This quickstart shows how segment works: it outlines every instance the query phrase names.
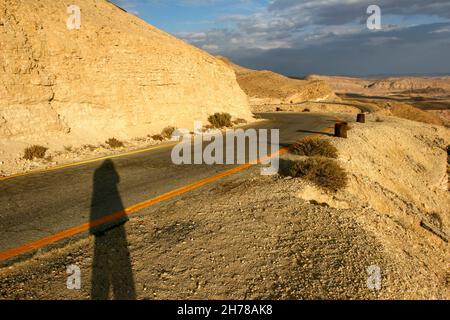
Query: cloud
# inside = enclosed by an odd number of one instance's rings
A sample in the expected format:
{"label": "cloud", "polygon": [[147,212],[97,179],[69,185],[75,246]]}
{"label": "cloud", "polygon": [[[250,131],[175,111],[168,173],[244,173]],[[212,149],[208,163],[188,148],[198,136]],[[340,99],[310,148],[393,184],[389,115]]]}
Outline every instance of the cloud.
{"label": "cloud", "polygon": [[428,15],[445,18],[450,18],[450,2],[447,0],[383,0],[379,0],[375,2],[371,0],[367,1],[361,0],[310,0],[304,1],[300,0],[272,0],[269,5],[268,10],[276,15],[287,16],[308,17],[312,23],[316,24],[325,25],[343,24],[358,20],[365,13],[368,6],[372,4],[376,4],[381,8],[384,15],[414,16],[419,16]]}
{"label": "cloud", "polygon": [[[271,0],[266,7],[250,14],[235,13],[218,16],[217,21],[226,22],[227,27],[204,30],[202,39],[182,34],[176,35],[212,53],[228,56],[237,62],[253,68],[271,69],[293,75],[301,75],[314,72],[340,74],[416,73],[425,71],[434,72],[441,71],[450,72],[446,57],[450,56],[448,31],[450,18],[450,0],[398,0],[394,1],[382,0],[376,2],[382,9],[383,27],[381,31],[371,31],[366,28],[367,9],[374,1],[352,0]],[[430,52],[431,48],[437,52]],[[432,61],[427,57],[434,57]]]}
{"label": "cloud", "polygon": [[[185,7],[191,8],[185,12],[213,12],[206,17],[209,23],[192,25],[188,15],[183,26],[189,30],[182,32],[175,32],[175,35],[198,47],[211,53],[231,57],[235,62],[254,68],[269,69],[292,75],[303,75],[308,73],[357,74],[441,72],[450,72],[450,66],[447,61],[449,55],[450,1],[444,0],[256,0],[113,0],[119,5],[137,14],[149,5],[162,6],[168,10],[181,10]],[[371,31],[366,28],[367,8],[374,3],[380,6],[382,14],[382,30]],[[175,11],[174,16],[183,18],[183,13]]]}
{"label": "cloud", "polygon": [[202,46],[202,49],[206,50],[213,53],[219,51],[219,47],[216,45],[208,44],[206,44]]}
{"label": "cloud", "polygon": [[114,0],[110,2],[112,2],[116,4],[118,6],[124,9],[129,13],[139,16],[140,13],[139,12],[137,9],[137,4],[135,0]]}
{"label": "cloud", "polygon": [[445,28],[450,28],[450,24],[434,24],[413,27],[399,28],[384,32],[344,35],[336,37],[330,35],[325,37],[321,43],[305,47],[295,46],[289,49],[282,49],[262,50],[258,49],[244,50],[232,50],[224,53],[234,61],[242,65],[260,69],[271,69],[289,75],[295,75],[300,76],[314,73],[342,75],[371,75],[394,74],[417,74],[450,73],[450,67],[447,62],[450,51],[450,43],[448,35],[433,32]]}

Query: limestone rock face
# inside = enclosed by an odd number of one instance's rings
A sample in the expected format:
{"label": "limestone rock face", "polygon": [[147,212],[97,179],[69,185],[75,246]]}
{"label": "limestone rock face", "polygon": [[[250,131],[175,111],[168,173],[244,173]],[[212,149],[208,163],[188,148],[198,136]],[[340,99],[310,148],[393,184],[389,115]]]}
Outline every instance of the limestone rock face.
{"label": "limestone rock face", "polygon": [[104,0],[77,0],[76,4],[81,8],[81,29],[68,30],[66,23],[70,15],[66,10],[75,1],[57,0],[0,0],[0,144],[13,141],[24,144],[51,143],[62,145],[66,143],[77,144],[103,142],[106,138],[114,137],[126,139],[155,133],[167,126],[192,128],[194,120],[206,121],[207,116],[215,112],[227,112],[236,117],[249,119],[250,113],[247,98],[237,83],[234,71],[222,61],[159,30]]}

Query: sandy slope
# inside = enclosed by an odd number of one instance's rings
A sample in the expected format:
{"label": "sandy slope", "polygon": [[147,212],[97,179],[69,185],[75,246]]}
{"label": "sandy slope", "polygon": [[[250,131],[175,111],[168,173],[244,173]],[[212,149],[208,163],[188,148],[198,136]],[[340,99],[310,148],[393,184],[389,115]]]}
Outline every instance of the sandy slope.
{"label": "sandy slope", "polygon": [[325,194],[313,186],[299,192],[300,197],[308,200],[315,199],[336,208],[371,208],[375,211],[368,215],[355,215],[356,219],[365,225],[366,230],[370,230],[383,245],[391,260],[409,276],[409,297],[417,297],[418,293],[431,289],[428,298],[439,297],[449,297],[448,266],[450,255],[448,244],[438,237],[419,226],[422,220],[435,225],[446,234],[450,236],[450,195],[448,190],[447,155],[446,149],[450,142],[450,131],[440,126],[433,126],[396,118],[384,118],[382,123],[371,121],[366,124],[352,124],[352,129],[347,140],[333,139],[333,143],[338,147],[340,154],[339,161],[350,175],[349,187],[333,197]]}
{"label": "sandy slope", "polygon": [[262,71],[253,70],[242,67],[233,63],[224,57],[217,57],[223,61],[234,69],[236,73],[238,83],[248,96],[253,111],[261,111],[260,106],[268,106],[265,108],[271,108],[275,105],[293,105],[309,101],[317,101],[332,100],[336,98],[333,92],[325,82],[321,81],[316,81],[298,80],[289,78],[271,71],[266,70]]}

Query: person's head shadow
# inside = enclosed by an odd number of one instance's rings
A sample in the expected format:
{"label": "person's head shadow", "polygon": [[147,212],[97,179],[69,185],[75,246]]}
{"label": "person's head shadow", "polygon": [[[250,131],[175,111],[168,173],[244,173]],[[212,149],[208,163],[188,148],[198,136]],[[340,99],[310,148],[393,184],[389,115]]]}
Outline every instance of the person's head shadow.
{"label": "person's head shadow", "polygon": [[[124,224],[128,221],[122,201],[117,186],[120,180],[119,176],[112,160],[105,160],[100,167],[95,170],[93,181],[93,190],[90,213],[90,234],[95,236],[94,252],[92,272],[91,291],[91,299],[102,300],[106,300],[110,298],[122,300],[129,299],[136,299],[134,283],[128,246]],[[109,294],[112,289],[112,296]]]}

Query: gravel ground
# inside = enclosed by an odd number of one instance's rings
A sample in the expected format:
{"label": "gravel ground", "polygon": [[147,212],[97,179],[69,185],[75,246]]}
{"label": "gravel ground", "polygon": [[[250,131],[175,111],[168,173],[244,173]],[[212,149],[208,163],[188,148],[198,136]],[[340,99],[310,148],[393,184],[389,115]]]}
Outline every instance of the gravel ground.
{"label": "gravel ground", "polygon": [[[107,242],[92,237],[74,241],[62,248],[40,253],[31,259],[0,270],[0,297],[10,299],[86,299],[100,297],[92,287],[112,286],[113,297],[148,299],[317,299],[449,298],[445,291],[446,284],[429,282],[421,277],[417,278],[414,268],[415,258],[410,256],[412,267],[405,270],[403,258],[386,251],[386,245],[365,224],[384,218],[374,210],[366,208],[342,210],[312,204],[295,196],[305,185],[304,181],[277,177],[260,177],[253,168],[250,175],[241,173],[214,186],[155,209],[148,210],[130,220],[126,226],[107,232]],[[81,290],[68,290],[66,267],[76,263],[81,269]],[[380,291],[370,290],[367,285],[368,276],[367,268],[373,265],[379,266],[382,274]],[[105,280],[94,271],[97,260],[110,271],[101,270],[100,274],[110,274],[113,281]],[[131,263],[132,282],[124,270]],[[403,228],[390,220],[387,227]],[[362,224],[361,217],[369,218]]]}

